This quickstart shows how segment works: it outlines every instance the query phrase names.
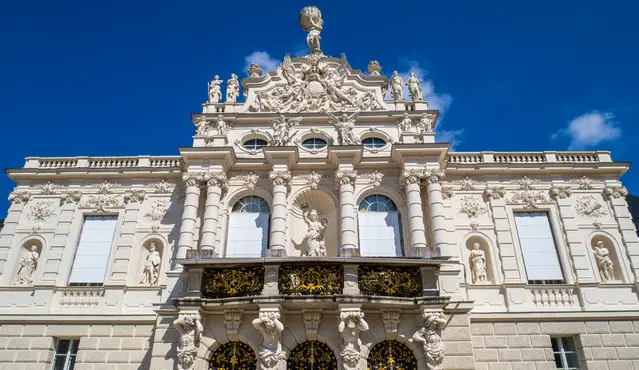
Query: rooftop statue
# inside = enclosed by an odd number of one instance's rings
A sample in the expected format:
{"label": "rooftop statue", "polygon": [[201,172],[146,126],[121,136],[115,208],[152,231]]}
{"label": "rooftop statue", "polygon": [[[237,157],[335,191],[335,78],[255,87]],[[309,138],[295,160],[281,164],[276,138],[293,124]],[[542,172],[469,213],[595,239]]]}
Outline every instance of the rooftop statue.
{"label": "rooftop statue", "polygon": [[303,30],[308,33],[306,42],[311,53],[321,53],[320,44],[320,34],[322,30],[323,22],[322,16],[320,10],[314,6],[308,6],[301,10],[299,17],[300,24]]}

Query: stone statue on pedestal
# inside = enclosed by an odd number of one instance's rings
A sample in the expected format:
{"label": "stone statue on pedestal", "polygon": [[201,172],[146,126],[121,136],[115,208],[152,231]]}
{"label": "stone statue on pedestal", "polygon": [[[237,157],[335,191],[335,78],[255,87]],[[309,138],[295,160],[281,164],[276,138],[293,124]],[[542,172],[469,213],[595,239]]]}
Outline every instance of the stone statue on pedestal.
{"label": "stone statue on pedestal", "polygon": [[414,72],[410,72],[409,75],[409,79],[407,80],[407,84],[410,96],[413,101],[418,100],[422,100],[422,90],[421,85],[422,81],[416,77]]}
{"label": "stone statue on pedestal", "polygon": [[399,75],[397,71],[393,71],[390,81],[390,90],[392,98],[396,101],[401,100],[403,100],[403,89],[404,83],[402,77],[400,76]]}
{"label": "stone statue on pedestal", "polygon": [[140,284],[151,285],[153,286],[158,284],[159,273],[160,269],[161,262],[161,258],[160,254],[156,250],[155,243],[150,243],[149,249],[149,253],[145,260],[142,276],[140,280]]}
{"label": "stone statue on pedestal", "polygon": [[303,218],[307,225],[307,232],[304,240],[307,242],[308,248],[305,252],[305,256],[322,257],[327,256],[324,238],[327,225],[328,225],[328,219],[319,220],[318,212],[314,209],[309,209],[307,205],[302,207],[303,211]]}
{"label": "stone statue on pedestal", "polygon": [[423,113],[420,119],[416,125],[418,133],[431,132],[433,131],[432,125],[433,121],[433,115],[428,113]]}
{"label": "stone statue on pedestal", "polygon": [[614,280],[614,264],[611,259],[609,250],[605,247],[603,241],[598,241],[594,248],[594,252],[597,262],[601,278],[605,282],[609,281]]}
{"label": "stone statue on pedestal", "polygon": [[209,103],[215,103],[219,102],[222,98],[221,84],[223,83],[223,80],[220,80],[218,75],[214,75],[214,80],[209,83]]}
{"label": "stone statue on pedestal", "polygon": [[30,285],[33,281],[35,271],[37,267],[39,257],[38,248],[36,245],[32,245],[27,253],[23,255],[20,261],[20,267],[17,274],[17,284]]}
{"label": "stone statue on pedestal", "polygon": [[402,118],[398,121],[398,126],[401,132],[403,133],[410,132],[412,127],[412,120],[408,115],[408,113],[404,113]]}
{"label": "stone statue on pedestal", "polygon": [[308,6],[301,11],[299,17],[300,24],[303,30],[308,33],[306,41],[309,49],[311,53],[321,53],[320,44],[320,34],[322,30],[323,22],[322,16],[320,10],[314,6]]}
{"label": "stone statue on pedestal", "polygon": [[239,87],[238,76],[235,74],[231,74],[231,78],[227,81],[226,98],[226,102],[229,103],[235,103],[239,95],[240,85]]}
{"label": "stone statue on pedestal", "polygon": [[473,243],[473,249],[470,253],[470,257],[473,283],[481,282],[485,282],[487,280],[486,261],[486,257],[484,251],[480,249],[480,243]]}

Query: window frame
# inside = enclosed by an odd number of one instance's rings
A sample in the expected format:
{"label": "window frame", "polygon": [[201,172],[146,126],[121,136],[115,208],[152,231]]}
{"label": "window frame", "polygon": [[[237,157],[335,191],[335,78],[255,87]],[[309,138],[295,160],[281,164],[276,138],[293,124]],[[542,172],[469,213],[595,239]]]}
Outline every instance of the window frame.
{"label": "window frame", "polygon": [[[254,138],[249,138],[243,141],[241,146],[248,150],[252,151],[256,151],[261,150],[265,147],[268,146],[268,141],[262,138],[256,137],[252,137]],[[253,141],[255,142],[260,141],[264,142],[263,146],[257,147],[256,144],[252,146],[247,146],[247,143]]]}
{"label": "window frame", "polygon": [[[367,137],[366,137],[361,140],[362,144],[366,149],[379,151],[386,147],[388,143],[388,141],[381,137],[377,136],[369,136]],[[374,141],[377,140],[381,142],[381,145],[375,144],[369,145],[364,142],[368,140]]]}
{"label": "window frame", "polygon": [[[553,352],[553,361],[555,355],[560,355],[561,366],[556,369],[567,370],[579,370],[582,368],[579,365],[581,361],[577,345],[577,338],[573,336],[556,336],[558,337],[551,336],[551,348]],[[568,365],[568,359],[567,354],[574,354],[576,362],[578,365],[577,367],[572,367]],[[566,349],[566,346],[564,342],[565,339],[570,339],[571,342],[572,340],[573,348]],[[557,344],[558,349],[556,352],[554,348],[553,342]]]}
{"label": "window frame", "polygon": [[[64,356],[63,370],[73,370],[75,366],[80,343],[80,339],[76,338],[54,338],[54,352],[53,359],[51,365],[51,370],[55,370],[56,358]],[[64,354],[58,353],[58,344],[64,341],[68,341],[69,345],[67,346],[67,350]],[[70,361],[71,357],[75,359],[71,365]]]}
{"label": "window frame", "polygon": [[[324,149],[328,146],[328,141],[323,138],[315,136],[313,136],[303,140],[301,143],[301,146],[308,150],[313,151],[318,151]],[[313,142],[313,146],[306,146],[307,141],[308,142],[312,140]],[[317,141],[319,141],[323,142],[323,145],[318,147],[317,145]]]}

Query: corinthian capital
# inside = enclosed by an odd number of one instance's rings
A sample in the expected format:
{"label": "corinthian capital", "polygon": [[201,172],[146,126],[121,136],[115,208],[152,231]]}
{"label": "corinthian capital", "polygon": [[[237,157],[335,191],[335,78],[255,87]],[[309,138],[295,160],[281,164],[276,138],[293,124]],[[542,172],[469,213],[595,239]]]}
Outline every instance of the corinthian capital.
{"label": "corinthian capital", "polygon": [[202,181],[202,177],[201,173],[192,172],[188,172],[183,174],[182,178],[186,185],[187,186],[198,186],[198,184]]}
{"label": "corinthian capital", "polygon": [[269,174],[269,178],[273,185],[273,186],[282,185],[289,187],[291,179],[291,175],[290,171],[281,171],[277,170],[279,171],[271,171]]}
{"label": "corinthian capital", "polygon": [[221,188],[225,190],[228,186],[228,180],[226,174],[223,172],[211,171],[203,173],[202,178],[206,183],[208,187],[217,186]]}
{"label": "corinthian capital", "polygon": [[336,185],[338,188],[338,190],[341,185],[346,185],[348,184],[354,186],[358,176],[357,171],[353,170],[337,170],[335,174],[335,177]]}
{"label": "corinthian capital", "polygon": [[432,170],[430,171],[425,172],[425,179],[428,184],[442,183],[441,182],[445,175],[444,171],[442,170]]}
{"label": "corinthian capital", "polygon": [[625,198],[628,194],[628,193],[627,189],[623,186],[606,186],[604,189],[604,194],[608,196],[610,198]]}
{"label": "corinthian capital", "polygon": [[400,183],[402,186],[406,186],[410,184],[420,184],[421,180],[425,178],[425,170],[421,169],[408,169],[403,171],[400,177]]}

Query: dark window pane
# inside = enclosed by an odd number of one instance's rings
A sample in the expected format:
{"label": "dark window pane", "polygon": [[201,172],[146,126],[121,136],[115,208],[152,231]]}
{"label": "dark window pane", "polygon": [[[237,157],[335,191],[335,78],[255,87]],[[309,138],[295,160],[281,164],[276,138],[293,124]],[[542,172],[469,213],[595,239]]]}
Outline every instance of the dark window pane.
{"label": "dark window pane", "polygon": [[557,367],[557,368],[562,369],[563,369],[563,367],[561,359],[561,354],[557,353],[555,353],[554,356],[554,360]]}
{"label": "dark window pane", "polygon": [[551,338],[551,343],[553,351],[556,352],[559,350],[557,342],[557,338]]}
{"label": "dark window pane", "polygon": [[58,340],[57,343],[56,350],[56,354],[66,355],[66,352],[67,354],[69,348],[70,342],[69,340]]}
{"label": "dark window pane", "polygon": [[79,340],[72,340],[71,343],[71,349],[70,353],[74,355],[77,354],[79,344]]}
{"label": "dark window pane", "polygon": [[579,365],[579,361],[576,353],[566,353],[567,365],[570,367],[578,367]]}
{"label": "dark window pane", "polygon": [[53,370],[65,370],[64,368],[66,356],[56,356],[54,361]]}

